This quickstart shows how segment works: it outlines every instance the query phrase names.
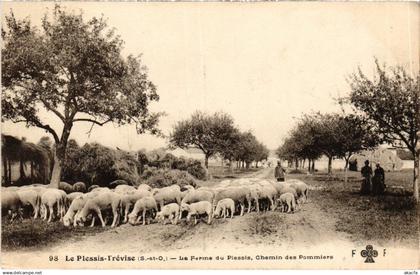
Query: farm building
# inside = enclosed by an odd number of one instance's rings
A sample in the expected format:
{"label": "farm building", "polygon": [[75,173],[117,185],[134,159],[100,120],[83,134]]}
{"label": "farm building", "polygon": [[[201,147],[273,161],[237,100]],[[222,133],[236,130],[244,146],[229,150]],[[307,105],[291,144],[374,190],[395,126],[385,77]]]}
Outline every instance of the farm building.
{"label": "farm building", "polygon": [[1,171],[3,183],[6,186],[18,181],[37,181],[45,183],[49,181],[51,164],[50,163],[50,158],[49,151],[46,149],[33,143],[27,142],[23,137],[22,140],[12,136],[2,134],[2,162],[3,166]]}
{"label": "farm building", "polygon": [[378,149],[371,151],[366,150],[354,155],[350,159],[350,169],[352,170],[359,171],[363,167],[366,160],[369,160],[373,168],[379,162],[385,171],[398,171],[404,168],[404,161],[399,158],[397,154],[395,149],[391,148],[378,148]]}

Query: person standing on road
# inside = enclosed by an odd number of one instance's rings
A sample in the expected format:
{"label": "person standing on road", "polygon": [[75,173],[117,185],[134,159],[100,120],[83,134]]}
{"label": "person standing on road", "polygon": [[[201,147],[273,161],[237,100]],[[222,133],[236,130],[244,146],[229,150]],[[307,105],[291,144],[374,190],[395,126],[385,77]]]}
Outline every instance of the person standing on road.
{"label": "person standing on road", "polygon": [[281,166],[281,162],[279,161],[278,160],[277,165],[275,168],[275,175],[274,175],[277,181],[282,182],[286,181],[285,180],[285,169]]}
{"label": "person standing on road", "polygon": [[361,173],[363,177],[363,179],[361,189],[361,194],[369,194],[371,190],[371,183],[372,173],[373,175],[372,169],[369,165],[369,160],[366,160],[365,162],[365,166],[361,169]]}
{"label": "person standing on road", "polygon": [[373,194],[381,194],[384,192],[385,188],[385,174],[384,169],[380,166],[380,162],[376,164],[376,168],[374,171],[374,175],[372,180],[373,190]]}

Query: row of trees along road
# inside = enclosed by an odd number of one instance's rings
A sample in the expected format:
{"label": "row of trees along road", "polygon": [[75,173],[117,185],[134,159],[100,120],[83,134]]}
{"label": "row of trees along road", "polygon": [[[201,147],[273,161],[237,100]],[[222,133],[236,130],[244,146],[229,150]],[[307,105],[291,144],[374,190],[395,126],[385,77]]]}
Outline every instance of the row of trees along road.
{"label": "row of trees along road", "polygon": [[[332,163],[334,158],[345,158],[345,170],[348,171],[349,160],[352,155],[361,150],[371,148],[377,145],[378,139],[376,135],[371,129],[369,123],[362,118],[354,115],[326,114],[317,113],[310,115],[304,115],[300,120],[281,146],[277,150],[277,154],[280,158],[285,159],[291,162],[296,162],[296,167],[299,160],[306,159],[309,161],[308,169],[313,172],[315,168],[315,161],[324,154],[328,159],[328,173],[332,174]],[[347,181],[347,172],[345,181]]]}
{"label": "row of trees along road", "polygon": [[170,136],[170,142],[172,146],[186,149],[191,147],[200,149],[203,153],[205,157],[205,165],[208,169],[208,161],[210,157],[218,155],[227,160],[231,166],[233,160],[248,168],[253,161],[258,162],[268,158],[269,151],[266,146],[259,142],[251,132],[241,132],[234,124],[233,118],[230,115],[220,112],[215,113],[210,115],[202,112],[196,111],[189,119],[183,120],[174,125],[173,130]]}
{"label": "row of trees along road", "polygon": [[390,144],[397,148],[408,149],[414,159],[413,195],[418,203],[419,199],[418,177],[419,173],[419,137],[417,133],[420,129],[420,121],[419,104],[420,100],[419,73],[415,75],[406,72],[402,66],[389,69],[380,65],[376,60],[376,72],[372,80],[360,70],[348,78],[351,90],[349,96],[339,100],[340,104],[351,108],[353,114],[349,115],[341,114],[319,114],[305,115],[298,122],[296,126],[277,151],[279,157],[289,160],[309,159],[312,163],[323,154],[329,158],[328,172],[331,173],[331,165],[333,158],[344,158],[346,162],[345,167],[347,172],[349,158],[355,153],[364,149],[372,149],[381,143]]}
{"label": "row of trees along road", "polygon": [[[29,19],[17,19],[12,12],[5,17],[5,24],[2,28],[2,103],[3,120],[8,120],[17,123],[24,123],[29,127],[38,127],[52,135],[55,143],[54,162],[51,185],[58,187],[70,133],[75,124],[85,122],[100,126],[112,122],[119,125],[135,123],[138,133],[149,132],[153,134],[160,134],[156,126],[161,114],[149,112],[149,103],[159,99],[155,86],[148,78],[147,72],[139,57],[130,55],[126,57],[121,54],[123,42],[113,29],[108,28],[104,18],[95,18],[85,21],[82,15],[68,12],[57,4],[51,15],[45,14],[39,27],[34,26]],[[61,125],[52,126],[41,118],[47,112],[56,116]]]}

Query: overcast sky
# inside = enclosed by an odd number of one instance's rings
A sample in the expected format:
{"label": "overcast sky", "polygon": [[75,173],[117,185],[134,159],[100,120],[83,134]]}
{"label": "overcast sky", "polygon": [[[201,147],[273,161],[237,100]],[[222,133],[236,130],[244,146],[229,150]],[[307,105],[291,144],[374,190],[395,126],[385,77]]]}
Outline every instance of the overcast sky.
{"label": "overcast sky", "polygon": [[[416,3],[183,3],[65,3],[68,9],[83,10],[86,19],[103,14],[125,42],[124,54],[143,54],[143,62],[149,69],[150,78],[157,86],[161,100],[150,107],[156,111],[165,111],[168,115],[161,120],[160,127],[167,135],[177,120],[188,118],[195,110],[227,112],[233,116],[238,127],[243,130],[251,129],[258,139],[272,149],[278,146],[301,114],[313,111],[329,112],[340,111],[333,98],[349,93],[346,77],[360,66],[367,74],[373,73],[374,57],[390,65],[401,65],[413,72],[418,71],[419,31],[419,11]],[[95,126],[90,137],[86,133],[92,125],[79,123],[73,128],[71,137],[81,143],[97,141],[108,146],[132,150],[141,148],[152,149],[166,145],[166,140],[146,135],[137,136],[134,126],[119,126],[110,124],[103,127]],[[38,2],[2,3],[3,14],[12,8],[18,18],[29,16],[34,24],[38,24],[47,7],[52,10],[54,4]],[[36,142],[46,133],[39,129],[4,123],[1,130],[5,133],[15,135]],[[57,122],[51,119],[52,114],[44,114],[43,118],[59,128]]]}

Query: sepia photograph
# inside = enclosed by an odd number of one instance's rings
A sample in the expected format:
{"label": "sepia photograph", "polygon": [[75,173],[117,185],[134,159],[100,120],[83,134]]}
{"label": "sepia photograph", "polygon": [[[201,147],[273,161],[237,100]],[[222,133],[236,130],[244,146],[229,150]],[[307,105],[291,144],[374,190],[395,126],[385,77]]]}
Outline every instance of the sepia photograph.
{"label": "sepia photograph", "polygon": [[417,2],[41,2],[1,2],[1,270],[72,269],[287,269],[291,270],[326,269],[399,269],[414,275],[420,267],[419,196],[420,130],[420,10]]}

